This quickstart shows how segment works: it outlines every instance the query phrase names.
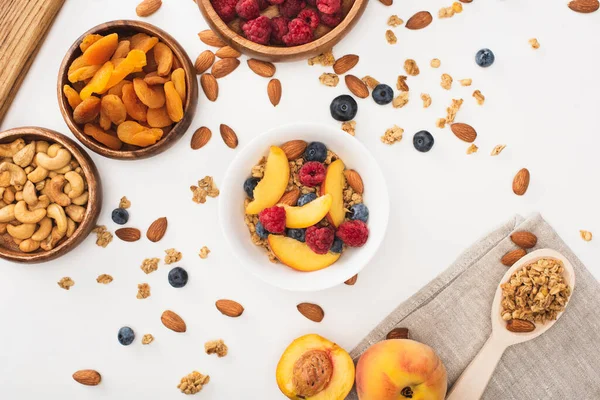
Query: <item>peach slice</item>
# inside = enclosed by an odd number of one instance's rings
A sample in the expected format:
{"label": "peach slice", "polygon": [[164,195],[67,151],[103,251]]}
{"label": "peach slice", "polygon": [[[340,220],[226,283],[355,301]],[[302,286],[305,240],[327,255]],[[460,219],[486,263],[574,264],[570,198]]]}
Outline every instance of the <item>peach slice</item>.
{"label": "peach slice", "polygon": [[321,194],[330,194],[332,197],[332,204],[329,213],[327,214],[327,218],[330,224],[337,228],[344,221],[346,213],[344,209],[343,198],[343,189],[345,185],[345,180],[344,173],[345,166],[340,158],[329,165],[325,178],[321,186]]}
{"label": "peach slice", "polygon": [[263,210],[276,204],[284,193],[288,184],[290,171],[287,157],[284,151],[280,148],[276,146],[271,146],[267,160],[263,177],[253,191],[254,199],[246,208],[246,214],[258,214]]}
{"label": "peach slice", "polygon": [[326,194],[300,207],[296,207],[287,205],[283,205],[286,211],[286,227],[291,228],[306,228],[314,225],[320,221],[326,216],[330,209],[332,204],[332,197],[330,194]]}
{"label": "peach slice", "polygon": [[354,364],[348,353],[336,344],[316,334],[309,334],[300,337],[293,341],[285,350],[277,366],[276,374],[277,384],[284,395],[290,399],[321,400],[337,400],[346,398],[352,387],[355,374]]}
{"label": "peach slice", "polygon": [[296,270],[306,272],[315,271],[326,268],[336,262],[339,258],[340,254],[331,252],[322,255],[314,252],[304,243],[289,237],[278,235],[269,235],[268,240],[269,246],[279,261],[288,266]]}

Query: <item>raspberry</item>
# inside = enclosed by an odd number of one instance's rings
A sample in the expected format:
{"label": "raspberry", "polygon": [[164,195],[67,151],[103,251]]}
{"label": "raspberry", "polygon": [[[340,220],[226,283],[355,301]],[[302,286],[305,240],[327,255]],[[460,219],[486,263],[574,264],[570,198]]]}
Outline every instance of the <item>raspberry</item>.
{"label": "raspberry", "polygon": [[306,186],[316,186],[320,184],[324,181],[326,172],[324,165],[320,163],[315,161],[311,161],[304,164],[299,172],[299,179],[302,184]]}
{"label": "raspberry", "polygon": [[336,234],[345,244],[351,247],[359,247],[363,246],[366,242],[368,238],[369,234],[369,230],[367,226],[363,221],[357,220],[343,222],[339,227]]}
{"label": "raspberry", "polygon": [[267,208],[260,212],[259,216],[259,220],[263,226],[266,230],[272,233],[282,233],[285,231],[286,219],[286,213],[284,207],[272,206],[274,207]]}
{"label": "raspberry", "polygon": [[335,237],[335,233],[333,229],[329,227],[324,227],[320,228],[316,226],[312,226],[306,229],[305,236],[305,241],[309,248],[318,254],[327,254],[333,242]]}
{"label": "raspberry", "polygon": [[333,15],[334,14],[338,13],[341,9],[341,0],[317,0],[317,6],[318,10],[325,14]]}
{"label": "raspberry", "polygon": [[236,8],[237,0],[212,0],[213,7],[222,20],[227,23],[232,21],[237,16],[235,8]]}
{"label": "raspberry", "polygon": [[261,11],[265,9],[269,6],[269,2],[266,0],[258,0],[259,7]]}
{"label": "raspberry", "polygon": [[288,25],[290,20],[284,17],[276,17],[271,19],[272,29],[271,41],[275,44],[284,44],[283,40],[283,36],[288,33]]}
{"label": "raspberry", "polygon": [[320,18],[322,23],[327,26],[332,28],[337,26],[342,21],[343,17],[341,12],[339,12],[335,14],[328,14],[320,13]]}
{"label": "raspberry", "polygon": [[279,11],[281,16],[288,18],[295,18],[298,14],[306,5],[305,0],[286,0],[281,4],[279,6]]}
{"label": "raspberry", "polygon": [[320,22],[320,19],[317,12],[315,10],[311,9],[304,9],[298,14],[298,18],[303,20],[314,30],[317,28]]}
{"label": "raspberry", "polygon": [[295,46],[304,44],[313,41],[313,32],[309,25],[302,20],[296,18],[289,23],[288,28],[288,32],[283,38],[284,43],[288,46]]}
{"label": "raspberry", "polygon": [[256,18],[260,15],[260,10],[259,5],[257,0],[239,0],[235,8],[238,16],[244,19],[249,20]]}
{"label": "raspberry", "polygon": [[242,25],[242,29],[246,38],[256,43],[263,44],[268,44],[271,34],[272,30],[271,23],[269,18],[265,16],[261,16],[257,18],[246,22]]}

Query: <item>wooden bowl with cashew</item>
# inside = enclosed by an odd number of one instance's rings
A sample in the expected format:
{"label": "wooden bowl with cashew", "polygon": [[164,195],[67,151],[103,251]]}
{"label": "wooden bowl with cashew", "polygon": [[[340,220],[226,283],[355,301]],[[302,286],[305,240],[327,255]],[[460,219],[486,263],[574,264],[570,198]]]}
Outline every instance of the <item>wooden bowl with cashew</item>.
{"label": "wooden bowl with cashew", "polygon": [[0,257],[11,261],[27,263],[37,263],[52,260],[72,250],[86,238],[95,226],[101,209],[102,196],[101,183],[97,169],[93,162],[83,149],[72,140],[61,134],[48,129],[37,127],[23,127],[0,132]]}

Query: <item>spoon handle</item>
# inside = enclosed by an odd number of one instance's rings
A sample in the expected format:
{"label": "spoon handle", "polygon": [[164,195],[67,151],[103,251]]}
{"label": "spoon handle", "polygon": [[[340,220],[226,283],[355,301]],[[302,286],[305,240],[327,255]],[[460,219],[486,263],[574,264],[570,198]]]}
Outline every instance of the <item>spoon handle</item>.
{"label": "spoon handle", "polygon": [[500,340],[498,340],[492,335],[486,342],[477,355],[467,367],[455,383],[446,400],[476,400],[480,399],[493,373],[505,350],[508,346]]}

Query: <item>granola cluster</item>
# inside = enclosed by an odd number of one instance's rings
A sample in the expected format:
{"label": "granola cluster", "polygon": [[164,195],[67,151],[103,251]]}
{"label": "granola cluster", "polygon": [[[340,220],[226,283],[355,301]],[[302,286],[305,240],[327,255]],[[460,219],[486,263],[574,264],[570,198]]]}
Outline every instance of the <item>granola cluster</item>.
{"label": "granola cluster", "polygon": [[63,277],[57,282],[59,286],[60,287],[66,290],[70,290],[70,288],[76,283],[69,277]]}
{"label": "granola cluster", "polygon": [[102,225],[103,226],[96,226],[93,230],[92,232],[96,233],[97,237],[96,244],[101,247],[106,248],[113,238],[113,236],[108,230],[107,232],[106,226]]}
{"label": "granola cluster", "polygon": [[206,202],[206,197],[217,197],[220,192],[211,176],[205,176],[204,178],[198,181],[198,186],[193,185],[189,187],[193,194],[192,200],[196,203],[202,204]]}
{"label": "granola cluster", "polygon": [[218,358],[225,357],[228,353],[228,348],[222,339],[211,341],[206,342],[204,346],[205,348],[205,352],[210,355],[213,354],[217,354]]}
{"label": "granola cluster", "polygon": [[193,372],[182,378],[179,385],[177,386],[181,391],[183,393],[188,395],[195,394],[201,391],[204,385],[208,384],[210,379],[208,375],[203,375],[197,371],[193,371]]}
{"label": "granola cluster", "polygon": [[138,284],[138,292],[136,296],[137,299],[145,299],[151,296],[150,288],[149,284],[145,283],[141,283],[143,284]]}
{"label": "granola cluster", "polygon": [[140,268],[147,274],[151,273],[157,270],[158,268],[159,258],[147,258],[149,259],[144,259],[142,264]]}
{"label": "granola cluster", "polygon": [[180,261],[182,258],[182,253],[173,248],[165,250],[166,254],[164,260],[165,264],[171,264]]}

